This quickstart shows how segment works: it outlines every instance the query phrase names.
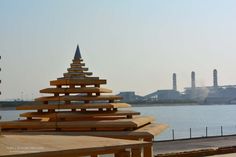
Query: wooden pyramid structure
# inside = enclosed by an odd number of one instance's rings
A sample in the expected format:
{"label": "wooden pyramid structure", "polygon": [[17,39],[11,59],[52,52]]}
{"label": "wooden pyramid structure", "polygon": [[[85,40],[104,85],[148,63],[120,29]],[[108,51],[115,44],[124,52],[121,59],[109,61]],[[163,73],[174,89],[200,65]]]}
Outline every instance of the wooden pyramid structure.
{"label": "wooden pyramid structure", "polygon": [[35,105],[29,105],[17,107],[17,110],[31,110],[31,112],[20,114],[21,120],[5,122],[0,123],[1,130],[18,130],[47,132],[45,131],[54,132],[76,132],[81,134],[90,135],[137,139],[144,138],[151,138],[163,131],[167,127],[164,125],[154,123],[154,118],[150,116],[140,116],[139,112],[132,111],[129,104],[118,102],[122,97],[108,94],[113,92],[111,90],[99,87],[103,84],[106,84],[106,80],[97,77],[93,77],[91,72],[88,72],[88,68],[86,68],[80,53],[78,45],[76,51],[73,61],[62,78],[59,78],[50,82],[51,88],[41,89],[40,93],[52,94],[50,96],[46,96],[34,99],[39,104]]}

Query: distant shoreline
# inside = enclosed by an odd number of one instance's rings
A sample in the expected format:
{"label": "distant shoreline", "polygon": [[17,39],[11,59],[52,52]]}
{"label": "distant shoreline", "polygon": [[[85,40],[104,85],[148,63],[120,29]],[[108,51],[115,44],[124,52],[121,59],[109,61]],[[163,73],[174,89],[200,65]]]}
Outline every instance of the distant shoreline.
{"label": "distant shoreline", "polygon": [[16,110],[16,107],[0,107],[0,111],[5,111],[12,110]]}
{"label": "distant shoreline", "polygon": [[130,103],[131,106],[134,107],[143,107],[147,106],[147,107],[162,106],[160,107],[165,106],[196,106],[201,104],[193,103],[167,103],[157,104],[159,103],[155,104],[148,103],[138,104],[134,104]]}
{"label": "distant shoreline", "polygon": [[169,107],[174,106],[172,107],[177,106],[215,106],[226,105],[231,106],[236,105],[236,104],[206,104],[190,103],[179,103],[173,104],[175,103],[171,103],[169,104],[131,104],[132,107]]}
{"label": "distant shoreline", "polygon": [[[140,104],[136,103],[135,104],[129,103],[132,107],[164,107],[179,106],[207,106],[222,105],[236,105],[236,104],[206,104],[190,103],[166,103],[160,104],[144,103]],[[16,106],[10,106],[12,107],[6,106],[0,106],[0,111],[5,111],[16,110]]]}
{"label": "distant shoreline", "polygon": [[[185,104],[187,103],[181,103],[183,104],[179,103],[174,104],[176,103],[162,104],[154,104],[146,103],[148,104],[142,103],[144,104],[129,104],[133,107],[152,107],[159,106],[157,107],[161,106],[159,107],[170,106],[195,106],[200,104],[193,103],[191,104],[192,103]],[[14,107],[10,107],[2,106],[1,108],[0,106],[0,111],[16,110],[16,109],[15,105]]]}

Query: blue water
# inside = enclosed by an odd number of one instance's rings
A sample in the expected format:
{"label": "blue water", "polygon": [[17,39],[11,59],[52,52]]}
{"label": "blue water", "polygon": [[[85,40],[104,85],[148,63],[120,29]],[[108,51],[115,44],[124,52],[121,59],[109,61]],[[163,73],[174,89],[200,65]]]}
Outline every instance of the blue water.
{"label": "blue water", "polygon": [[[155,117],[157,123],[161,123],[168,124],[169,128],[163,133],[158,137],[154,140],[167,140],[172,139],[172,130],[174,130],[174,135],[175,139],[186,138],[190,138],[190,127],[192,131],[192,137],[206,137],[206,126],[207,128],[207,136],[214,136],[221,135],[221,125],[223,128],[223,134],[225,135],[236,134],[236,105],[192,105],[188,106],[184,106],[158,106],[136,107],[132,107],[133,110],[141,112],[142,115],[151,115]],[[26,111],[17,111],[13,110],[7,111],[0,111],[0,115],[2,116],[2,120],[13,120],[17,119],[19,114]]]}
{"label": "blue water", "polygon": [[192,137],[206,137],[206,126],[207,128],[207,136],[214,136],[221,135],[221,125],[223,128],[223,134],[225,135],[236,134],[236,105],[195,105],[193,106],[170,106],[148,107],[134,107],[135,110],[140,112],[145,115],[151,115],[155,116],[157,123],[164,123],[169,125],[169,128],[155,140],[161,140],[172,139],[172,130],[174,130],[175,136],[176,139],[185,138],[190,138],[190,127],[192,131]]}

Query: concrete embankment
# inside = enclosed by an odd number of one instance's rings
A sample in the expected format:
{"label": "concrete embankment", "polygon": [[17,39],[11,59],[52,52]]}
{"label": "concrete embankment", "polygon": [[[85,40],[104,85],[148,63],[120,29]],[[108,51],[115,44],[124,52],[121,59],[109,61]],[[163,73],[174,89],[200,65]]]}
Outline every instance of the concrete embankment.
{"label": "concrete embankment", "polygon": [[155,154],[159,157],[198,157],[209,156],[219,154],[235,153],[236,151],[236,136],[225,136],[223,137],[200,138],[198,139],[180,140],[172,141],[154,142],[154,154]]}

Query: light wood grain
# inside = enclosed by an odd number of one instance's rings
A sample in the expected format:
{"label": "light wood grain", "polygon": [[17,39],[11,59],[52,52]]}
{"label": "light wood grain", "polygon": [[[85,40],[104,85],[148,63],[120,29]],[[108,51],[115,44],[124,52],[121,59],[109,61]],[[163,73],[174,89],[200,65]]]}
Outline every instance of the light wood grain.
{"label": "light wood grain", "polygon": [[0,139],[0,157],[7,157],[9,156],[14,157],[70,157],[74,157],[91,155],[93,156],[96,154],[103,154],[116,153],[124,149],[141,149],[142,147],[146,147],[152,145],[151,143],[147,142],[135,141],[116,139],[96,137],[86,136],[79,136],[73,137],[75,136],[49,135],[41,135],[37,136],[29,135],[6,135]]}
{"label": "light wood grain", "polygon": [[48,88],[40,90],[40,93],[112,93],[112,90],[107,89],[105,88],[91,87],[87,87],[85,88]]}
{"label": "light wood grain", "polygon": [[[2,133],[7,134],[20,134],[39,135],[66,135],[77,136],[82,135],[91,136],[106,137],[124,139],[130,139],[134,140],[145,139],[153,139],[154,137],[154,136],[158,135],[165,130],[168,126],[165,124],[158,124],[152,123],[150,124],[135,130],[131,131],[111,131],[86,131],[88,132],[79,131],[73,132],[69,131],[57,132],[49,132],[45,130],[44,132],[36,132],[38,131],[30,132],[9,132],[4,132],[4,128]],[[6,122],[0,122],[0,125],[3,125],[1,124]],[[145,128],[145,130],[142,129]]]}
{"label": "light wood grain", "polygon": [[29,117],[34,118],[32,117],[49,118],[78,118],[78,121],[80,117],[81,118],[96,117],[103,116],[101,117],[108,116],[117,116],[140,115],[140,113],[138,112],[133,111],[129,110],[123,110],[119,111],[88,111],[84,112],[78,111],[74,112],[68,111],[64,111],[52,113],[48,112],[29,112],[20,114],[20,117]]}
{"label": "light wood grain", "polygon": [[142,126],[150,123],[154,120],[153,117],[147,116],[139,116],[141,117],[136,117],[132,119],[125,119],[111,120],[91,121],[65,121],[53,122],[43,122],[39,120],[32,120],[18,121],[4,122],[0,122],[0,125],[3,130],[6,129],[25,129],[23,128],[40,130],[51,129],[74,130],[92,130],[96,129],[101,130],[114,130],[112,131],[118,130],[129,129],[133,130]]}
{"label": "light wood grain", "polygon": [[15,108],[18,110],[35,110],[52,109],[98,109],[100,108],[105,109],[122,108],[127,108],[132,107],[128,104],[126,103],[106,103],[104,104],[50,104],[34,105],[29,105],[19,106]]}
{"label": "light wood grain", "polygon": [[79,76],[90,76],[94,73],[90,72],[71,72],[67,73],[64,73],[63,76],[66,77]]}
{"label": "light wood grain", "polygon": [[70,72],[81,72],[88,71],[90,69],[86,68],[68,68],[67,71]]}
{"label": "light wood grain", "polygon": [[95,85],[106,84],[106,80],[100,80],[97,78],[93,79],[89,78],[85,79],[62,79],[51,81],[50,80],[50,85],[54,86],[61,85]]}
{"label": "light wood grain", "polygon": [[48,101],[100,101],[105,100],[103,101],[108,100],[119,100],[123,98],[119,96],[109,95],[105,95],[103,96],[58,96],[44,97],[36,98],[35,101],[43,101],[41,102]]}

